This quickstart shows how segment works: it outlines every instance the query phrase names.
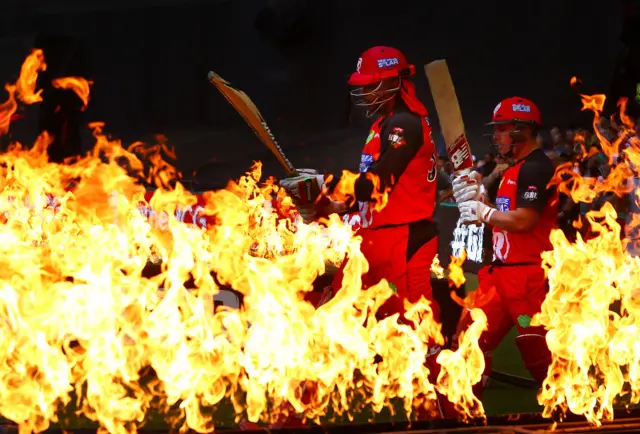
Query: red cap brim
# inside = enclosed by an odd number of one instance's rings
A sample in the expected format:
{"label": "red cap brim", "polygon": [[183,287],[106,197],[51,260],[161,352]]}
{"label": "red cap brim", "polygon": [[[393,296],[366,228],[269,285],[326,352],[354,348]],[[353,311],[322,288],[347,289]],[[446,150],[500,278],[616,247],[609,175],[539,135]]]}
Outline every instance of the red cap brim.
{"label": "red cap brim", "polygon": [[350,77],[347,82],[349,86],[362,86],[373,83],[376,81],[372,76],[355,72]]}

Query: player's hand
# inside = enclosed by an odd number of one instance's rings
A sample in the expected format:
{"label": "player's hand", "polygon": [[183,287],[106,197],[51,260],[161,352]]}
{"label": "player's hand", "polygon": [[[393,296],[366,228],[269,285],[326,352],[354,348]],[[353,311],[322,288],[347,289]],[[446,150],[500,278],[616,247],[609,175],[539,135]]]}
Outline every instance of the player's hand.
{"label": "player's hand", "polygon": [[308,197],[308,191],[306,191],[306,182],[311,181],[312,185],[312,189],[319,192],[323,191],[325,182],[323,174],[319,174],[317,170],[311,169],[296,169],[297,174],[291,177],[285,178],[279,181],[279,185],[286,190],[291,197],[295,199],[301,199],[310,202],[314,202],[317,197]]}
{"label": "player's hand", "polygon": [[324,175],[320,174],[314,169],[296,169],[297,174],[291,177],[285,178],[279,181],[279,185],[290,195],[294,202],[298,213],[305,223],[315,220],[318,214],[318,208],[315,203],[318,197],[325,189]]}
{"label": "player's hand", "polygon": [[471,200],[482,200],[484,193],[484,188],[481,182],[481,176],[478,172],[467,170],[459,172],[452,182],[452,190],[455,201],[459,204]]}
{"label": "player's hand", "polygon": [[465,224],[484,223],[490,223],[490,219],[496,209],[489,206],[478,200],[471,200],[459,204],[458,206],[460,213],[461,222]]}

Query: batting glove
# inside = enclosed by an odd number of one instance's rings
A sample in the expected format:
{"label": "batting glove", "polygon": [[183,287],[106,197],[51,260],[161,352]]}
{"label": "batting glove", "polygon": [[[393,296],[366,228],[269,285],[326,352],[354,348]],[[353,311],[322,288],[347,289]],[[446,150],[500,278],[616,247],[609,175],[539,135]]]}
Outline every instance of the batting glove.
{"label": "batting glove", "polygon": [[311,169],[296,169],[297,175],[283,179],[279,181],[279,185],[283,188],[295,199],[304,199],[302,200],[313,202],[316,198],[310,198],[306,197],[305,185],[307,180],[315,181],[321,193],[323,191],[325,182],[323,174],[319,174],[317,170]]}
{"label": "batting glove", "polygon": [[482,200],[484,197],[484,187],[481,182],[481,176],[478,172],[467,170],[462,171],[453,179],[452,183],[453,197],[458,204],[471,200]]}
{"label": "batting glove", "polygon": [[489,206],[478,200],[471,200],[459,204],[458,206],[462,223],[471,224],[479,222],[484,223],[490,223],[491,217],[496,210],[496,209]]}

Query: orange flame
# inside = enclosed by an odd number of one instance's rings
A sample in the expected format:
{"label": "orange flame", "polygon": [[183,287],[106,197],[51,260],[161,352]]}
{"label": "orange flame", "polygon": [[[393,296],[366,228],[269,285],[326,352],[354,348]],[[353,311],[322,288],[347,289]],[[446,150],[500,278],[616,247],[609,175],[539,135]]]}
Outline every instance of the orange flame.
{"label": "orange flame", "polygon": [[[543,264],[549,280],[550,290],[543,304],[541,313],[533,318],[532,325],[543,325],[548,331],[547,342],[554,358],[538,397],[539,403],[544,406],[544,415],[561,420],[568,411],[585,416],[592,425],[600,425],[602,420],[612,420],[615,405],[634,405],[640,402],[640,350],[637,344],[640,321],[637,287],[640,281],[638,257],[632,257],[627,251],[628,240],[622,239],[620,226],[613,206],[607,201],[601,209],[588,212],[586,222],[592,236],[586,241],[580,235],[573,245],[559,229],[550,234],[553,251],[543,253]],[[614,193],[620,196],[636,189],[629,181],[637,177],[640,149],[638,140],[633,135],[633,121],[625,114],[626,100],[621,100],[618,105],[622,122],[615,138],[609,139],[599,130],[600,116],[605,100],[603,95],[583,96],[583,110],[592,110],[594,114],[594,131],[611,166],[610,174],[603,180],[584,178],[576,173],[569,174],[565,169],[559,170],[554,180],[563,192],[570,194],[574,201],[591,202],[602,193]],[[638,222],[635,215],[627,229],[632,231]],[[618,161],[614,158],[618,153],[624,157]]]}
{"label": "orange flame", "polygon": [[[328,415],[352,417],[367,407],[379,412],[399,398],[408,417],[416,408],[435,409],[436,390],[450,397],[460,411],[474,417],[482,414],[468,387],[481,379],[477,368],[477,330],[485,327],[480,316],[468,332],[459,353],[444,352],[441,384],[430,384],[426,360],[432,342],[444,342],[428,301],[407,305],[407,317],[416,327],[409,327],[393,317],[377,320],[374,313],[394,292],[386,280],[363,291],[361,278],[369,267],[360,250],[361,239],[334,214],[323,225],[292,222],[273,211],[274,195],[285,201],[284,193],[272,181],[261,185],[261,164],[225,189],[204,194],[203,213],[216,219],[206,231],[173,218],[177,207],[192,205],[198,199],[179,183],[170,189],[174,173],[158,155],[172,150],[163,143],[145,150],[138,143],[127,149],[104,133],[104,123],[93,123],[94,151],[61,164],[49,163],[46,152],[50,139],[45,132],[30,150],[17,143],[0,156],[0,238],[0,283],[0,346],[0,414],[19,424],[21,432],[42,432],[57,420],[58,407],[67,405],[75,393],[78,412],[99,424],[104,432],[132,434],[150,412],[178,409],[181,429],[208,433],[215,428],[209,409],[227,398],[232,401],[237,419],[269,421],[281,417],[272,408],[289,408],[316,422]],[[342,287],[335,297],[317,309],[303,299],[317,277],[348,256]],[[138,210],[146,192],[141,179],[159,186],[149,203],[154,210],[168,211],[160,229]],[[212,302],[224,284],[244,295],[243,309],[214,309]],[[162,264],[158,276],[147,277],[142,273],[149,262]]]}
{"label": "orange flame", "polygon": [[464,274],[463,265],[467,257],[466,250],[462,249],[459,257],[451,256],[451,260],[448,267],[449,273],[449,286],[461,287],[466,281],[466,278]]}
{"label": "orange flame", "polygon": [[82,110],[85,110],[88,104],[89,100],[90,92],[90,88],[91,82],[81,77],[65,77],[63,78],[59,78],[52,81],[52,85],[56,88],[73,90],[78,96],[82,100],[83,104]]}
{"label": "orange flame", "polygon": [[[364,174],[354,173],[344,170],[342,175],[334,190],[332,195],[335,200],[346,202],[350,206],[355,203],[355,184],[358,178]],[[364,176],[373,183],[372,206],[373,210],[379,212],[386,206],[391,188],[387,187],[382,189],[380,178],[372,173],[365,173]],[[331,182],[331,176],[327,178],[327,182]]]}
{"label": "orange flame", "polygon": [[435,275],[437,279],[442,279],[445,277],[445,273],[440,263],[438,255],[436,255],[433,260],[430,268],[431,272]]}
{"label": "orange flame", "polygon": [[19,77],[15,84],[6,84],[5,89],[9,95],[8,99],[4,103],[0,104],[0,135],[8,134],[10,126],[11,118],[18,109],[18,105],[16,100],[16,96],[23,102],[27,104],[31,104],[42,101],[41,95],[41,91],[35,91],[38,73],[47,69],[45,65],[42,50],[33,50],[26,59],[21,68]]}

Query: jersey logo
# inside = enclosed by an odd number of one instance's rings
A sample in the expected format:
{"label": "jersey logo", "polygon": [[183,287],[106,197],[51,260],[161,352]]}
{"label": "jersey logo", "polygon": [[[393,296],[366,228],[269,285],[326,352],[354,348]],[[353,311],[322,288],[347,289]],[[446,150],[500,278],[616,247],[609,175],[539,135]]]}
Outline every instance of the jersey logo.
{"label": "jersey logo", "polygon": [[388,139],[393,148],[397,148],[402,145],[405,144],[404,135],[404,129],[399,127],[394,127],[391,133],[389,134]]}
{"label": "jersey logo", "polygon": [[496,206],[498,210],[502,212],[509,211],[510,209],[510,198],[506,197],[500,196],[496,198]]}
{"label": "jersey logo", "polygon": [[372,164],[374,160],[373,155],[367,154],[362,154],[361,156],[361,160],[359,168],[360,172],[363,173],[367,172],[367,171]]}
{"label": "jersey logo", "polygon": [[523,195],[523,198],[529,201],[531,201],[536,200],[538,196],[537,187],[531,185]]}
{"label": "jersey logo", "polygon": [[383,59],[379,59],[377,62],[378,68],[383,68],[392,66],[397,65],[399,65],[399,61],[398,58],[387,58]]}

